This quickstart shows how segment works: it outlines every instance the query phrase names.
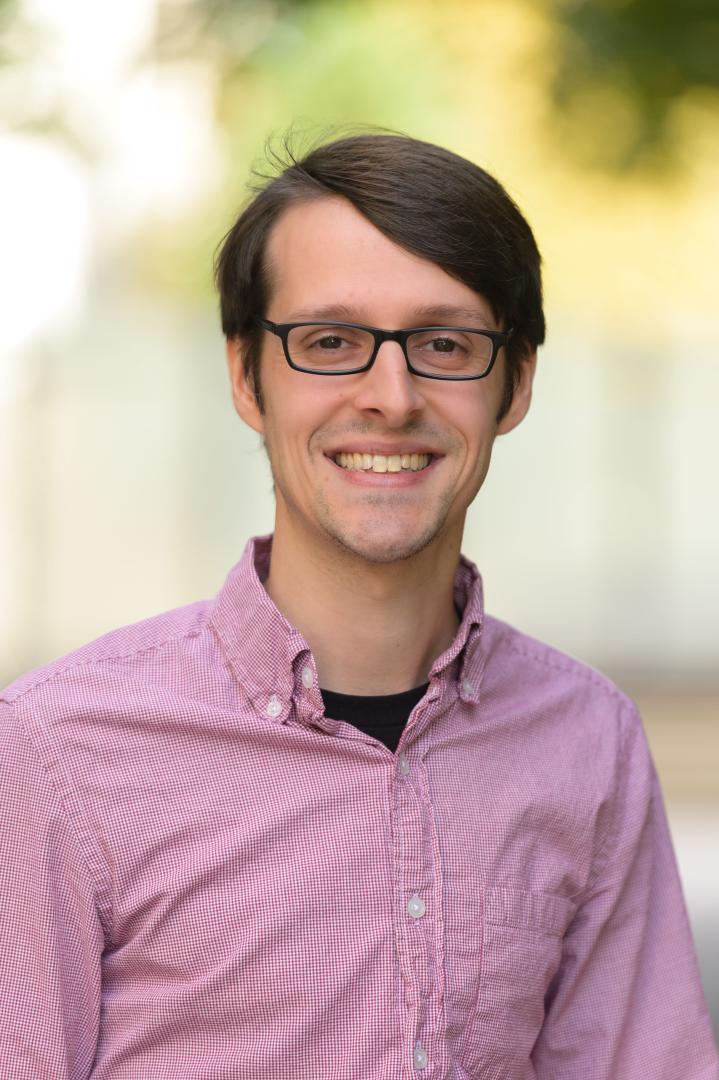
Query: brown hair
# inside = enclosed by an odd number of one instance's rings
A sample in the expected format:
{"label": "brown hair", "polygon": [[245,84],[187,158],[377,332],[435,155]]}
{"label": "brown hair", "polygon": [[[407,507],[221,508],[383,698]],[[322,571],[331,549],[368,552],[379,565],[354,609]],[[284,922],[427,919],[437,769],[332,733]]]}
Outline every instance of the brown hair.
{"label": "brown hair", "polygon": [[464,158],[433,144],[394,134],[361,134],[345,137],[316,147],[297,160],[286,141],[284,157],[273,153],[277,174],[263,177],[252,198],[222,242],[215,263],[215,277],[220,297],[222,329],[227,338],[241,337],[246,344],[243,362],[259,406],[263,409],[259,371],[261,332],[254,318],[265,315],[270,285],[264,257],[270,230],[286,208],[303,200],[341,195],[388,238],[410,252],[432,262],[488,300],[500,324],[514,331],[506,350],[506,383],[500,418],[510,406],[523,355],[543,342],[545,334],[539,252],[528,223],[502,186],[484,170]]}

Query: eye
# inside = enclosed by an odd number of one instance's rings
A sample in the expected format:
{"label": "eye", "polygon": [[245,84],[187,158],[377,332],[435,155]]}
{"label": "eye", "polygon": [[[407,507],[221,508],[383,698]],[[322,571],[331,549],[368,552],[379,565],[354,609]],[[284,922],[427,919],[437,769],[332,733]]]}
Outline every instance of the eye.
{"label": "eye", "polygon": [[363,344],[363,335],[349,328],[341,330],[333,327],[323,327],[314,329],[303,334],[299,331],[291,336],[291,342],[300,346],[305,349],[327,352],[353,348]]}
{"label": "eye", "polygon": [[433,333],[425,332],[414,335],[410,340],[412,348],[427,353],[442,354],[446,356],[455,355],[460,352],[467,352],[468,345],[467,337],[459,332],[456,334],[445,331],[441,333]]}
{"label": "eye", "polygon": [[431,339],[429,344],[432,351],[444,353],[451,353],[459,347],[459,343],[456,341],[448,337],[437,337]]}
{"label": "eye", "polygon": [[343,339],[339,337],[339,335],[334,334],[332,335],[325,335],[315,340],[313,344],[324,350],[334,350],[341,347]]}

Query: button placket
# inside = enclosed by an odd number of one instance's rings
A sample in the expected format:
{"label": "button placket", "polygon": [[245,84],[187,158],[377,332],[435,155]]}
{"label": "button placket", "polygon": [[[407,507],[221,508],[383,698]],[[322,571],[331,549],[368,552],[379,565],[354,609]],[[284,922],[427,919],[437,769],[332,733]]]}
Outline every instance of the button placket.
{"label": "button placket", "polygon": [[[437,868],[434,864],[432,838],[433,830],[431,805],[423,778],[424,765],[419,747],[413,749],[412,757],[403,752],[397,755],[396,782],[393,786],[396,803],[397,840],[396,855],[398,864],[399,906],[401,922],[399,959],[406,989],[405,1000],[411,1032],[432,1031],[440,1020],[441,1008],[440,988],[441,976],[437,978],[439,917],[430,904],[434,893]],[[420,1046],[420,1054],[414,1064],[415,1069],[426,1069],[429,1063],[424,1047]]]}

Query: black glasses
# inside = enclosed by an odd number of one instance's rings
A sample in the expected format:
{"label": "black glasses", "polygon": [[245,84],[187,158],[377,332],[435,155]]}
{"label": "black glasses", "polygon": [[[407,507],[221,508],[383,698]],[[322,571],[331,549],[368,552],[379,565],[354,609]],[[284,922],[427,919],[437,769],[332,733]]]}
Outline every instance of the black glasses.
{"label": "black glasses", "polygon": [[468,380],[484,378],[490,373],[501,347],[506,345],[512,333],[511,329],[505,332],[460,327],[434,326],[389,331],[358,324],[338,322],[303,322],[278,324],[257,317],[257,324],[281,338],[287,363],[295,370],[312,374],[329,375],[355,374],[366,371],[373,365],[381,345],[386,341],[395,341],[402,347],[409,372],[422,377],[445,380]]}

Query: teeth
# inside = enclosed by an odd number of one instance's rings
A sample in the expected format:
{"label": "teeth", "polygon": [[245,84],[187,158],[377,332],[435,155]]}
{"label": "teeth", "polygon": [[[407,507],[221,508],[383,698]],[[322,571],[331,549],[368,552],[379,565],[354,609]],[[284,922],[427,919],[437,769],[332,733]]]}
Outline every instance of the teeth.
{"label": "teeth", "polygon": [[335,462],[343,468],[349,470],[355,470],[372,471],[376,473],[397,473],[404,470],[418,471],[424,468],[429,464],[430,458],[429,454],[406,453],[389,455],[373,454],[354,452],[339,452],[335,457]]}

